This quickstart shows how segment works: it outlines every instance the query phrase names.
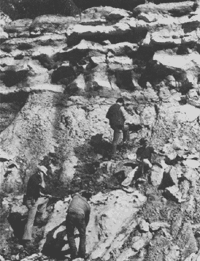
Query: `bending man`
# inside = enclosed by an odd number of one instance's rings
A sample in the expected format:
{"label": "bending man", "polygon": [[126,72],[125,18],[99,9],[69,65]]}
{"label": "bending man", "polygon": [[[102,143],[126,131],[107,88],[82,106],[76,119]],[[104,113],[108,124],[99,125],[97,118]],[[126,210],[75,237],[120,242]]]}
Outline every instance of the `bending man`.
{"label": "bending man", "polygon": [[[78,257],[85,258],[86,250],[86,228],[88,224],[90,215],[90,206],[88,202],[91,196],[91,193],[84,191],[80,194],[76,193],[73,197],[73,198],[68,208],[66,220],[66,224],[67,234],[69,245],[71,252],[71,258],[74,259]],[[77,254],[76,242],[75,244],[74,233],[74,229],[77,228],[79,232],[80,236],[80,240],[78,253]]]}

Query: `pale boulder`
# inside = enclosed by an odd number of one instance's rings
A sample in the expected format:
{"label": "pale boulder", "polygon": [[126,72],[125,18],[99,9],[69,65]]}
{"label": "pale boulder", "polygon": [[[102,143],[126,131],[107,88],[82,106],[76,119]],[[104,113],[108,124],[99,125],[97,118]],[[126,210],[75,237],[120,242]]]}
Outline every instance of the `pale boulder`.
{"label": "pale boulder", "polygon": [[163,178],[164,173],[164,169],[160,164],[158,165],[159,164],[154,164],[151,171],[150,178],[151,182],[153,186],[157,186],[161,185]]}

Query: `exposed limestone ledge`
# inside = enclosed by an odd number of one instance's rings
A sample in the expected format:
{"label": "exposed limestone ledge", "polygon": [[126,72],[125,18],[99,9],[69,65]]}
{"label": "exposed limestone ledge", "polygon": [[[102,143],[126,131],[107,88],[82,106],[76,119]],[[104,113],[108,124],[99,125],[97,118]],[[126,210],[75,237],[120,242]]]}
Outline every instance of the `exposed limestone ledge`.
{"label": "exposed limestone ledge", "polygon": [[0,47],[2,51],[3,49],[7,50],[10,49],[10,51],[14,49],[25,50],[30,49],[39,45],[48,46],[48,45],[55,46],[59,45],[66,40],[66,37],[64,35],[54,34],[47,34],[45,35],[33,38],[29,38],[25,37],[8,39],[8,40],[3,42]]}
{"label": "exposed limestone ledge", "polygon": [[74,53],[80,51],[80,52],[91,51],[97,51],[101,53],[108,53],[109,51],[115,54],[116,55],[120,55],[129,54],[129,55],[137,51],[139,47],[136,43],[124,42],[117,43],[115,44],[111,44],[109,41],[107,44],[103,45],[96,42],[88,41],[87,41],[83,39],[76,45],[71,48],[64,48],[62,52],[61,52],[63,55],[66,54],[70,55],[71,53],[72,57]]}
{"label": "exposed limestone ledge", "polygon": [[11,22],[6,24],[3,30],[9,34],[9,37],[22,37],[26,36],[29,37],[29,28],[32,22],[32,19],[28,19],[28,18],[26,19],[20,19],[12,21]]}
{"label": "exposed limestone ledge", "polygon": [[183,2],[179,2],[163,3],[157,4],[159,5],[150,2],[145,4],[142,4],[138,6],[133,9],[133,13],[137,18],[137,15],[139,19],[141,13],[148,13],[166,16],[169,15],[178,16],[182,16],[188,14],[194,10],[194,2],[192,1],[187,1]]}
{"label": "exposed limestone ledge", "polygon": [[64,91],[64,87],[61,85],[57,85],[45,83],[44,84],[40,84],[27,87],[17,88],[19,87],[11,87],[9,88],[0,86],[0,94],[7,95],[7,94],[11,94],[19,92],[26,92],[28,93],[34,91],[48,91],[58,93],[63,93]]}
{"label": "exposed limestone ledge", "polygon": [[81,17],[80,24],[87,25],[99,25],[104,24],[106,25],[116,23],[116,22],[121,20],[122,18],[129,17],[132,15],[132,12],[128,11],[123,9],[115,8],[108,6],[102,6],[98,7],[95,7],[89,8],[85,10],[81,13]]}
{"label": "exposed limestone ledge", "polygon": [[59,34],[64,33],[68,26],[72,24],[76,24],[78,20],[80,20],[77,16],[77,20],[76,18],[69,16],[68,17],[59,15],[43,15],[35,18],[30,26],[30,34],[33,36],[42,35],[40,34],[49,33],[57,33]]}

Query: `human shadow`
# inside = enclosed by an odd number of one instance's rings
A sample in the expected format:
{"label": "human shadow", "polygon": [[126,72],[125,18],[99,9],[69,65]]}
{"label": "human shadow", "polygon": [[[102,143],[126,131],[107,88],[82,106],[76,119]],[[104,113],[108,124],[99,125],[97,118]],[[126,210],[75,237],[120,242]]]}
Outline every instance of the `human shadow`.
{"label": "human shadow", "polygon": [[103,139],[103,134],[99,134],[99,133],[91,137],[90,144],[93,147],[94,153],[102,155],[103,158],[108,157],[111,152],[112,145],[111,144],[111,143]]}
{"label": "human shadow", "polygon": [[20,242],[22,241],[22,237],[24,232],[24,228],[27,221],[27,215],[23,215],[17,212],[12,212],[14,213],[10,213],[7,219],[9,223],[13,230],[14,235]]}
{"label": "human shadow", "polygon": [[65,225],[65,222],[63,222],[48,233],[46,237],[46,241],[43,247],[42,252],[44,255],[49,256],[53,258],[65,258],[63,257],[67,254],[69,254],[69,250],[65,251],[67,252],[61,250],[65,245],[67,243],[65,239],[64,238],[66,234],[66,230],[62,231],[57,233],[56,237],[54,237],[54,234],[56,231],[60,226]]}
{"label": "human shadow", "polygon": [[[64,246],[68,244],[68,240],[64,238],[66,237],[66,229],[57,233],[56,236],[56,238],[54,235],[58,229],[62,226],[65,226],[65,221],[63,221],[63,222],[54,228],[53,230],[49,231],[46,237],[46,241],[43,247],[42,252],[43,254],[52,258],[60,259],[64,259],[66,254],[67,255],[70,254],[70,249],[64,250],[62,250]],[[79,235],[74,235],[74,239],[75,238],[79,237]]]}

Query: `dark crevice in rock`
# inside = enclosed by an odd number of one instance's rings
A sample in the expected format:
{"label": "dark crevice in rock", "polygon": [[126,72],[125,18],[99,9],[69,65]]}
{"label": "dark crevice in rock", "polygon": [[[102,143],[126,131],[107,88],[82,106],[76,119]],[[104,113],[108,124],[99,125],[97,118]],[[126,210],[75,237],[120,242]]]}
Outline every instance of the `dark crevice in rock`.
{"label": "dark crevice in rock", "polygon": [[76,65],[77,63],[81,63],[84,58],[88,55],[89,50],[75,50],[73,51],[61,53],[56,54],[52,59],[56,62],[62,62],[68,60],[72,65]]}
{"label": "dark crevice in rock", "polygon": [[28,43],[21,43],[20,45],[19,43],[18,49],[21,50],[27,50],[32,49],[32,45]]}
{"label": "dark crevice in rock", "polygon": [[22,92],[18,92],[20,93],[15,93],[6,95],[0,94],[0,132],[4,130],[5,128],[9,126],[16,116],[17,114],[25,104],[28,97],[28,93]]}
{"label": "dark crevice in rock", "polygon": [[116,71],[115,74],[116,79],[116,83],[120,89],[124,89],[126,90],[133,91],[135,87],[132,80],[132,70],[127,70],[129,71]]}
{"label": "dark crevice in rock", "polygon": [[154,48],[153,48],[150,46],[140,46],[135,54],[133,54],[134,56],[134,58],[136,58],[145,62],[146,62],[152,59],[155,52]]}
{"label": "dark crevice in rock", "polygon": [[177,49],[176,54],[181,55],[189,54],[188,46],[186,45],[180,45]]}
{"label": "dark crevice in rock", "polygon": [[168,174],[166,173],[164,173],[162,182],[158,189],[160,190],[164,190],[166,188],[174,185],[173,181],[172,180]]}
{"label": "dark crevice in rock", "polygon": [[76,74],[73,68],[71,67],[65,66],[67,67],[63,66],[55,70],[52,74],[52,83],[62,84],[66,85],[66,86],[76,78]]}
{"label": "dark crevice in rock", "polygon": [[58,68],[57,67],[61,62],[62,61],[58,61],[56,62],[52,57],[51,59],[48,55],[44,54],[40,54],[39,56],[34,57],[34,59],[38,60],[41,64],[41,65],[49,70],[54,69]]}
{"label": "dark crevice in rock", "polygon": [[198,29],[199,25],[199,21],[193,21],[185,23],[182,25],[182,29],[183,29],[185,34],[190,33],[196,30],[197,27]]}
{"label": "dark crevice in rock", "polygon": [[95,35],[91,34],[85,35],[74,35],[72,34],[67,40],[68,47],[69,46],[71,46],[79,44],[81,40],[96,42],[101,44],[103,41],[108,40],[113,44],[119,43],[120,42],[124,42],[137,43],[141,40],[144,39],[147,32],[147,30],[145,29],[143,30],[130,30],[129,32],[121,34],[122,35],[118,34],[113,35],[111,34],[103,34],[101,35],[100,33]]}
{"label": "dark crevice in rock", "polygon": [[168,75],[170,75],[170,70],[165,68],[165,67],[161,65],[157,66],[156,62],[151,60],[151,61],[147,63],[146,67],[139,80],[139,84],[142,86],[146,86],[146,82],[154,83],[155,79],[156,79],[157,83],[158,82],[162,80]]}
{"label": "dark crevice in rock", "polygon": [[0,80],[8,87],[14,86],[15,85],[22,81],[27,77],[28,71],[18,71],[18,72],[11,70],[7,70],[4,72],[0,72]]}

